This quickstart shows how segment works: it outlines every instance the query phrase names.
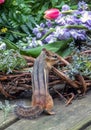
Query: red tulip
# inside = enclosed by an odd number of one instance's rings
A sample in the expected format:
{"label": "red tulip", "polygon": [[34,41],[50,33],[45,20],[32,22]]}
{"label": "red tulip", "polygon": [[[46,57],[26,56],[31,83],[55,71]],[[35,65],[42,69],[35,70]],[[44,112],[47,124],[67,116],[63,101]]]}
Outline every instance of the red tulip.
{"label": "red tulip", "polygon": [[60,11],[58,9],[54,8],[53,8],[51,9],[50,9],[44,12],[45,15],[44,16],[45,19],[51,19],[49,20],[55,19],[60,15]]}
{"label": "red tulip", "polygon": [[5,1],[6,0],[0,0],[0,4],[3,4]]}

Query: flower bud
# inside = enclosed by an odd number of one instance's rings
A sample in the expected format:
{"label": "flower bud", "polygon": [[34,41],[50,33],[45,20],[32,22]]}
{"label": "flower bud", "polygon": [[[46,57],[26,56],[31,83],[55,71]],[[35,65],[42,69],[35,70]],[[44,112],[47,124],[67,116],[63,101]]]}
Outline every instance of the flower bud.
{"label": "flower bud", "polygon": [[5,1],[6,0],[0,0],[0,4],[3,4]]}
{"label": "flower bud", "polygon": [[44,12],[45,15],[44,16],[45,19],[49,19],[50,20],[55,19],[60,15],[60,11],[58,9],[54,8],[53,8],[51,9],[50,9]]}

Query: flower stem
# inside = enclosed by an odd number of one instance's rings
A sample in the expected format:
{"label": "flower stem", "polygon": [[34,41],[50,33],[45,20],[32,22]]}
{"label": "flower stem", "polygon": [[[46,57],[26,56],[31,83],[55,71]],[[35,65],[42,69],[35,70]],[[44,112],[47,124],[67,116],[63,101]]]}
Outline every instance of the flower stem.
{"label": "flower stem", "polygon": [[76,10],[69,10],[67,11],[63,11],[60,13],[65,14],[70,14],[74,12]]}
{"label": "flower stem", "polygon": [[53,28],[49,30],[40,40],[43,40],[50,34],[54,31],[56,30]]}
{"label": "flower stem", "polygon": [[66,26],[66,28],[71,29],[83,29],[88,30],[88,28],[82,25],[70,25]]}
{"label": "flower stem", "polygon": [[[68,26],[63,26],[59,27],[62,29],[64,28],[71,29],[83,29],[88,30],[88,28],[82,25],[66,25]],[[53,28],[49,30],[40,40],[42,41],[43,40],[50,34],[57,29]]]}
{"label": "flower stem", "polygon": [[24,37],[28,35],[23,33],[17,32],[15,32],[11,30],[8,31],[19,36],[24,36]]}

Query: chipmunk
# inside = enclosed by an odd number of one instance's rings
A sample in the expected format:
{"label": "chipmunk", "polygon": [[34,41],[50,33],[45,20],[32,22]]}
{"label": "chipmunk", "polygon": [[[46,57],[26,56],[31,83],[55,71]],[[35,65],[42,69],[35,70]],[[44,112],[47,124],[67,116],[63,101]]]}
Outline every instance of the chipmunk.
{"label": "chipmunk", "polygon": [[41,53],[37,58],[34,63],[32,75],[32,106],[30,107],[21,106],[21,105],[16,106],[14,110],[16,115],[20,118],[32,119],[37,117],[44,111],[45,111],[49,114],[51,115],[55,113],[52,110],[52,109],[54,105],[53,100],[50,94],[49,95],[48,86],[48,78],[49,70],[50,70],[52,65],[56,63],[57,63],[57,58],[56,58],[52,56],[48,56],[46,55],[46,51],[44,48]]}

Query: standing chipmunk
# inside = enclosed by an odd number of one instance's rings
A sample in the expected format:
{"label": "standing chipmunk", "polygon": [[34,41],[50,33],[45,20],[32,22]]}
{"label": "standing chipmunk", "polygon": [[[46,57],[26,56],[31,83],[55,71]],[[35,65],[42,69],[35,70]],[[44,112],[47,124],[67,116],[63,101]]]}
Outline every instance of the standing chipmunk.
{"label": "standing chipmunk", "polygon": [[20,105],[16,106],[14,110],[16,115],[20,118],[32,119],[38,117],[38,115],[39,115],[44,111],[45,111],[49,114],[55,114],[51,111],[53,107],[53,104],[54,106],[53,100],[50,94],[49,95],[48,86],[48,78],[49,70],[50,70],[52,65],[56,63],[57,63],[57,58],[56,58],[52,56],[48,56],[46,55],[46,51],[44,48],[41,53],[37,58],[34,63],[34,65],[32,75],[32,105],[31,107],[27,107]]}

